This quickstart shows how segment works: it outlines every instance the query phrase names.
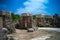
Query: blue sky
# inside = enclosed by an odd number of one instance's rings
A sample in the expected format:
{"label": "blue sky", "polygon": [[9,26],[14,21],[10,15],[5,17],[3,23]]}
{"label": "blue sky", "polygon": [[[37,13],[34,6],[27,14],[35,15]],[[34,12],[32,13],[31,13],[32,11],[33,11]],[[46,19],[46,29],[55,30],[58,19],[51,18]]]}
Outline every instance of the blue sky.
{"label": "blue sky", "polygon": [[16,14],[27,13],[36,14],[40,14],[53,15],[54,13],[58,13],[60,16],[60,0],[0,0],[0,10],[8,10],[14,12]]}

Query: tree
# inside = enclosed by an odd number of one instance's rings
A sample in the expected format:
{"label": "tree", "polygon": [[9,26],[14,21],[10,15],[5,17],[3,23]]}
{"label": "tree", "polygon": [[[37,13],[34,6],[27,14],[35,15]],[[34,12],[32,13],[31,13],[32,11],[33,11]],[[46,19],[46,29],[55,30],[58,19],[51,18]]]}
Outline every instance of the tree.
{"label": "tree", "polygon": [[36,17],[36,15],[32,15],[33,19],[37,18]]}
{"label": "tree", "polygon": [[13,22],[15,18],[14,17],[14,13],[11,13],[12,17]]}
{"label": "tree", "polygon": [[60,27],[60,16],[59,18],[58,14],[54,14],[53,17],[53,26]]}
{"label": "tree", "polygon": [[20,19],[20,15],[12,13],[11,12],[12,18],[13,19],[11,20],[16,21]]}
{"label": "tree", "polygon": [[14,16],[15,20],[16,21],[20,19],[19,15],[16,15]]}

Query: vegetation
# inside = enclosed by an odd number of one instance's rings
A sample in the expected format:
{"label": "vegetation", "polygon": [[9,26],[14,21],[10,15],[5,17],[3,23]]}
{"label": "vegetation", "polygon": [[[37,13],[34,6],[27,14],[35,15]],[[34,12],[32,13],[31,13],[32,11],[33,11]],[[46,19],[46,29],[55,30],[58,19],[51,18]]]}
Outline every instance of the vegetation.
{"label": "vegetation", "polygon": [[15,21],[19,20],[20,19],[20,15],[12,13],[11,16],[12,14],[12,20]]}
{"label": "vegetation", "polygon": [[33,19],[37,18],[36,17],[36,15],[32,15]]}
{"label": "vegetation", "polygon": [[53,20],[52,25],[55,27],[60,27],[60,16],[59,18],[58,14],[54,14],[53,16]]}

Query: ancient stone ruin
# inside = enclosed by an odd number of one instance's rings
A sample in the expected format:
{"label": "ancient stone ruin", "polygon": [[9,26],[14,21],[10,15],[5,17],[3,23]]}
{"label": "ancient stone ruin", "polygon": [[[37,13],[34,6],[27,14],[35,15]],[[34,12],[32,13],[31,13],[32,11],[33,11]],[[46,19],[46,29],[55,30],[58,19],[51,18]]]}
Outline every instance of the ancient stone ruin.
{"label": "ancient stone ruin", "polygon": [[8,23],[9,25],[12,20],[11,17],[11,12],[5,11],[0,11],[0,26],[5,27],[6,27]]}
{"label": "ancient stone ruin", "polygon": [[36,15],[36,25],[42,27],[44,25],[51,25],[49,24],[53,21],[49,19],[53,19],[53,17],[51,16],[47,16],[39,14],[40,15]]}
{"label": "ancient stone ruin", "polygon": [[12,33],[15,32],[15,27],[13,23],[12,22],[11,12],[7,11],[0,11],[0,40],[6,40],[8,33]]}
{"label": "ancient stone ruin", "polygon": [[33,26],[33,22],[31,21],[33,21],[32,16],[31,14],[23,13],[20,18],[19,23],[21,28],[31,28]]}
{"label": "ancient stone ruin", "polygon": [[44,25],[45,25],[44,19],[44,15],[38,14],[40,15],[36,15],[36,22],[37,26]]}

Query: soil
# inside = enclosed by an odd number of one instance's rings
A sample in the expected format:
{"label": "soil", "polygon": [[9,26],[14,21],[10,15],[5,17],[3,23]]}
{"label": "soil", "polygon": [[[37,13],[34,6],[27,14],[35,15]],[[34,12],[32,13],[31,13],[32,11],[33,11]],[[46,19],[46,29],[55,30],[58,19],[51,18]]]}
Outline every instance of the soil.
{"label": "soil", "polygon": [[54,31],[42,30],[37,30],[33,32],[27,32],[27,30],[24,30],[16,29],[16,33],[8,34],[11,35],[12,35],[16,37],[20,40],[31,40],[32,38],[36,38],[36,37],[49,34],[50,36],[51,34],[51,37],[45,40],[59,40],[60,38],[60,32]]}

